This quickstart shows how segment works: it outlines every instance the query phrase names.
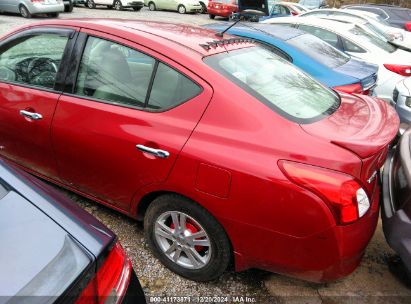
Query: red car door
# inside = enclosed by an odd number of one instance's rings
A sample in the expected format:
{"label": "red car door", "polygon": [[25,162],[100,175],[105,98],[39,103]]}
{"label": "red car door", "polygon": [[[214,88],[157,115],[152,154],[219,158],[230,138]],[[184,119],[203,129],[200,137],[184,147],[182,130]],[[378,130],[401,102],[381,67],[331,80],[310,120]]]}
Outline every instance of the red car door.
{"label": "red car door", "polygon": [[180,151],[198,122],[212,95],[212,89],[198,77],[164,57],[147,49],[120,38],[87,29],[82,35],[89,35],[82,55],[77,79],[73,78],[73,88],[61,96],[56,111],[52,129],[52,137],[61,179],[69,185],[83,192],[123,210],[128,210],[134,193],[143,186],[164,181],[167,177]]}
{"label": "red car door", "polygon": [[4,41],[0,48],[0,155],[30,169],[34,170],[43,175],[57,177],[56,165],[50,141],[50,132],[53,116],[60,93],[58,86],[58,77],[63,74],[61,64],[65,50],[72,45],[71,39],[74,29],[61,29],[44,28],[36,30],[32,29],[20,32]]}

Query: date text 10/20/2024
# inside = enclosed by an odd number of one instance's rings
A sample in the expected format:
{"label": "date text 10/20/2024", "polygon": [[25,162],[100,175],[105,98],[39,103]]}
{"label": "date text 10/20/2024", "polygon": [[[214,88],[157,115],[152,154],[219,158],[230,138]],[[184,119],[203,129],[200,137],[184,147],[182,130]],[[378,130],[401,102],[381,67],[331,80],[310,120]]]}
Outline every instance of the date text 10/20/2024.
{"label": "date text 10/20/2024", "polygon": [[252,297],[242,296],[223,296],[219,297],[213,296],[167,296],[163,297],[159,296],[153,296],[149,298],[149,302],[152,303],[257,303],[256,298]]}

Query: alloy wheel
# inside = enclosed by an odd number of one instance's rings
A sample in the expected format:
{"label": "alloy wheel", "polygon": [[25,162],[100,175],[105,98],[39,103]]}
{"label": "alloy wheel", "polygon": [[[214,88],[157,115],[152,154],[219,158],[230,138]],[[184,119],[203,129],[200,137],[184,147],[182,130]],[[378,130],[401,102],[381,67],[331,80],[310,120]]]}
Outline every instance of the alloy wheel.
{"label": "alloy wheel", "polygon": [[195,219],[184,213],[177,211],[168,211],[159,216],[155,224],[155,228],[154,232],[156,241],[159,247],[165,256],[175,263],[187,269],[199,269],[205,267],[210,260],[212,249],[210,239],[207,233],[204,229]]}

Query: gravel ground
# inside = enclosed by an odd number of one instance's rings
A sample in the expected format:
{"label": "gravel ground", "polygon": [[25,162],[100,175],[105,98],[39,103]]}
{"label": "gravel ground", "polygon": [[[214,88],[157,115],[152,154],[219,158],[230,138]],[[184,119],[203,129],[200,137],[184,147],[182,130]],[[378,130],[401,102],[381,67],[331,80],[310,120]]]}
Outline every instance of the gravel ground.
{"label": "gravel ground", "polygon": [[[186,280],[170,272],[155,259],[144,242],[143,231],[140,224],[120,214],[70,192],[60,189],[86,210],[103,222],[117,234],[122,244],[131,258],[135,269],[149,300],[151,296],[229,296],[229,302],[234,301],[236,296],[250,297],[252,302],[285,303],[411,303],[411,292],[404,280],[403,267],[396,256],[385,243],[380,224],[375,235],[368,248],[362,263],[356,272],[347,278],[331,284],[312,284],[257,270],[252,270],[240,273],[227,272],[219,279],[213,282],[203,283],[198,283]],[[181,15],[171,12],[151,12],[144,8],[141,12],[128,11],[118,12],[106,9],[99,9],[91,10],[84,8],[75,8],[72,14],[61,14],[60,18],[87,18],[92,17],[155,20],[186,23],[200,25],[212,22],[207,15]],[[15,15],[0,15],[0,35],[17,26],[40,20],[44,18],[35,18],[28,20]],[[202,299],[209,303],[211,299]]]}

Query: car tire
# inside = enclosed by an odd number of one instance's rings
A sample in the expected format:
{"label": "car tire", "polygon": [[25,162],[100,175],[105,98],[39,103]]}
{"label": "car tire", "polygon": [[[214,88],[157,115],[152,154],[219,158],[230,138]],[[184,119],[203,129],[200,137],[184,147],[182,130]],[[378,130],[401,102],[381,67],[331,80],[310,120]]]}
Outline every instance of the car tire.
{"label": "car tire", "polygon": [[155,11],[156,10],[156,6],[154,2],[150,2],[148,5],[150,11]]}
{"label": "car tire", "polygon": [[215,19],[215,15],[209,14],[209,18],[211,19]]}
{"label": "car tire", "polygon": [[90,9],[95,9],[96,5],[95,7],[95,4],[93,0],[87,0],[86,3],[86,7],[88,7]]}
{"label": "car tire", "polygon": [[27,8],[26,6],[22,5],[20,5],[19,10],[20,13],[22,17],[27,18],[31,18],[32,16],[30,12]]}
{"label": "car tire", "polygon": [[57,12],[55,13],[48,13],[47,16],[53,18],[58,18],[59,17],[59,13]]}
{"label": "car tire", "polygon": [[74,7],[73,3],[68,4],[70,5],[64,7],[64,12],[69,12],[69,13],[73,11],[73,7]]}
{"label": "car tire", "polygon": [[200,2],[200,4],[202,7],[202,9],[200,13],[203,14],[207,13],[207,6],[204,4],[206,3]]}
{"label": "car tire", "polygon": [[133,7],[133,10],[136,11],[140,11],[141,9],[141,7]]}
{"label": "car tire", "polygon": [[122,4],[120,0],[115,0],[117,1],[114,1],[113,5],[115,10],[120,11],[124,10],[123,9],[123,8]]}
{"label": "car tire", "polygon": [[181,14],[185,14],[186,13],[186,9],[184,5],[179,5],[178,8],[178,12]]}
{"label": "car tire", "polygon": [[[196,281],[210,281],[220,276],[227,268],[231,260],[231,256],[232,252],[230,243],[226,234],[222,226],[206,209],[194,202],[186,198],[176,195],[171,194],[161,196],[154,200],[149,206],[145,215],[144,220],[145,238],[153,253],[167,268],[181,276]],[[179,229],[175,228],[174,222],[178,224]],[[195,233],[198,233],[198,237],[192,238]],[[184,222],[184,229],[179,225]],[[186,218],[183,222],[181,218]],[[176,234],[175,230],[179,230]],[[173,251],[169,251],[171,247]]]}

